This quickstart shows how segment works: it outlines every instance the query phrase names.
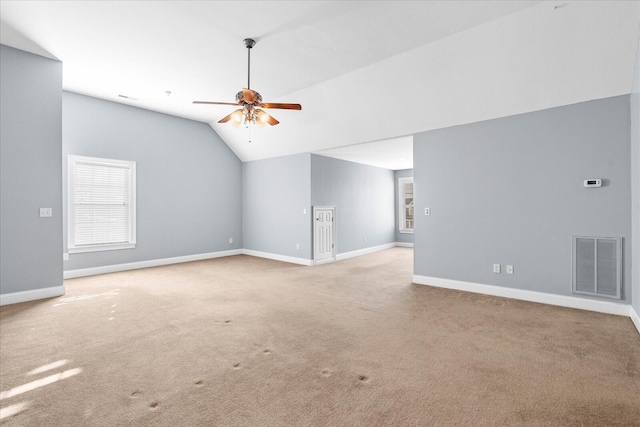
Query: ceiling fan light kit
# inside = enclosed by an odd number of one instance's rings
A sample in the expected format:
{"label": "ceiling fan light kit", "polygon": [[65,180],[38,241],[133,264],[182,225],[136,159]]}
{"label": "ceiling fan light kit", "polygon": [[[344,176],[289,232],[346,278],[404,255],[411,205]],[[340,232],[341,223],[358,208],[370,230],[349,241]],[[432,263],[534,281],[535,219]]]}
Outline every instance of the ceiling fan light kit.
{"label": "ceiling fan light kit", "polygon": [[238,92],[235,97],[236,103],[205,101],[192,101],[195,104],[235,105],[242,107],[236,110],[219,120],[218,123],[224,123],[229,122],[235,127],[239,127],[243,124],[247,126],[251,124],[262,127],[266,124],[273,126],[280,122],[260,108],[298,110],[302,110],[301,104],[283,103],[263,103],[261,95],[250,88],[250,52],[256,42],[251,37],[243,40],[248,52],[248,66],[247,87]]}

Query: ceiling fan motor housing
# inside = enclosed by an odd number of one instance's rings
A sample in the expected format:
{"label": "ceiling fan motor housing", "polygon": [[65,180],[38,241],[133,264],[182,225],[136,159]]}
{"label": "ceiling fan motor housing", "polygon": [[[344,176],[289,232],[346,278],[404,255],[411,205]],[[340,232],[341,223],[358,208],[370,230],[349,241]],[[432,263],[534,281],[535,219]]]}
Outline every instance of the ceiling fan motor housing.
{"label": "ceiling fan motor housing", "polygon": [[242,105],[247,104],[258,105],[262,103],[262,98],[260,94],[258,92],[252,91],[252,99],[245,97],[245,91],[239,91],[236,95],[235,99],[238,104]]}

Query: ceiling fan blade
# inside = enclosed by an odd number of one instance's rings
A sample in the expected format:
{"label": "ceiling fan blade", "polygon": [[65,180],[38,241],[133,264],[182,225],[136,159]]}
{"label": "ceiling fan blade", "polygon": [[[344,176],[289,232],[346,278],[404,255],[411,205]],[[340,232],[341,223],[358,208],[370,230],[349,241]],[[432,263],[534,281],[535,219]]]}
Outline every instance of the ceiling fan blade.
{"label": "ceiling fan blade", "polygon": [[234,114],[238,113],[241,115],[243,110],[241,109],[237,109],[228,115],[219,120],[218,123],[225,123],[232,119],[234,115]]}
{"label": "ceiling fan blade", "polygon": [[259,105],[264,108],[280,109],[301,110],[302,108],[303,107],[299,104],[285,103],[263,103]]}
{"label": "ceiling fan blade", "polygon": [[273,117],[269,115],[267,119],[267,123],[272,126],[275,125],[276,125],[280,122]]}
{"label": "ceiling fan blade", "polygon": [[223,105],[230,105],[235,106],[239,105],[237,103],[219,102],[201,101],[193,101],[193,104],[204,104]]}

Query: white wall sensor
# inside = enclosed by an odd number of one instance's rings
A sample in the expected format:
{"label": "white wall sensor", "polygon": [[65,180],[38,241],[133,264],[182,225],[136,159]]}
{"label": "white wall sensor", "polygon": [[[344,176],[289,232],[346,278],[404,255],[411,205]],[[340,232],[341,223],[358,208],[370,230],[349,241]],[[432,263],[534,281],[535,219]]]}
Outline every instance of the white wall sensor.
{"label": "white wall sensor", "polygon": [[588,187],[586,188],[593,187],[601,187],[602,185],[602,180],[600,179],[588,179],[584,180],[584,187]]}

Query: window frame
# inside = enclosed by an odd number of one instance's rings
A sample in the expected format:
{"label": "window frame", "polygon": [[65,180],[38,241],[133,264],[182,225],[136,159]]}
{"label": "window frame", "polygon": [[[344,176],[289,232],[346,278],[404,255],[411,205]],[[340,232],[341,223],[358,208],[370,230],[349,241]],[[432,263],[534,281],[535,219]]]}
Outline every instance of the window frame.
{"label": "window frame", "polygon": [[[130,249],[135,248],[137,243],[136,234],[136,161],[131,161],[73,155],[68,155],[67,176],[68,189],[67,194],[67,224],[68,228],[67,233],[67,253],[78,253]],[[92,164],[106,166],[125,167],[129,169],[129,220],[128,241],[116,243],[100,243],[88,245],[75,245],[75,238],[75,168],[78,163]]]}
{"label": "window frame", "polygon": [[[406,228],[406,214],[405,191],[405,185],[409,183],[413,184],[413,177],[399,177],[398,180],[398,210],[399,214],[398,219],[398,227],[400,233],[407,233],[409,234],[414,232],[414,228]],[[415,227],[415,209],[413,218]],[[411,201],[414,201],[413,197]]]}

